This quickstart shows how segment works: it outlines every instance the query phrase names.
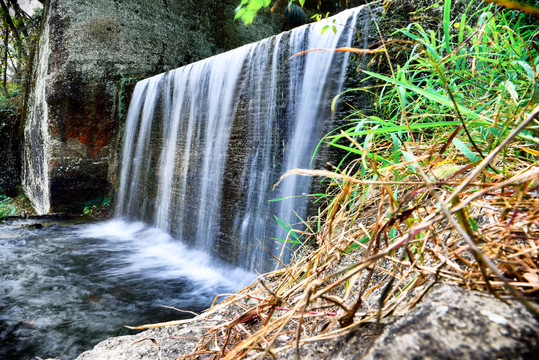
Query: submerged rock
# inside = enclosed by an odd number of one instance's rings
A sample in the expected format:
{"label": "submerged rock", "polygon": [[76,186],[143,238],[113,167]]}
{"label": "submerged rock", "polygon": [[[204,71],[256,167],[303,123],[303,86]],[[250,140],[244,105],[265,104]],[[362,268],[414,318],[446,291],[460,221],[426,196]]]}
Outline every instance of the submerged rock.
{"label": "submerged rock", "polygon": [[[302,346],[300,352],[300,359],[330,359],[341,360],[364,359],[527,359],[533,359],[539,350],[539,322],[521,303],[514,301],[503,302],[488,294],[473,292],[447,284],[442,284],[434,287],[416,307],[405,315],[389,317],[384,320],[385,328],[381,336],[374,340],[377,333],[375,324],[367,324],[350,334],[336,339],[320,341]],[[174,359],[180,355],[188,354],[206,331],[204,327],[216,325],[217,319],[208,322],[198,321],[185,325],[152,329],[135,335],[108,339],[96,345],[94,349],[81,354],[76,360],[105,360],[156,359],[158,350],[153,341],[158,345],[163,360]],[[278,359],[296,359],[295,351],[278,355]]]}

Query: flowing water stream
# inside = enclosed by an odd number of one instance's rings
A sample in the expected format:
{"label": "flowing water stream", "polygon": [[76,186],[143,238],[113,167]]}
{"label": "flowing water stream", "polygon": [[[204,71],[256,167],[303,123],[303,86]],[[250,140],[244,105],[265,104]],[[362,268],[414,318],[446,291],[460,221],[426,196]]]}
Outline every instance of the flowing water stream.
{"label": "flowing water stream", "polygon": [[273,192],[272,187],[283,173],[294,168],[312,168],[316,165],[311,159],[319,141],[332,127],[331,103],[342,89],[349,53],[330,51],[314,51],[292,57],[305,50],[349,47],[357,34],[355,28],[358,15],[368,13],[368,9],[361,7],[342,12],[329,20],[309,25],[140,81],[135,88],[126,122],[121,175],[116,212],[122,216],[152,224],[190,246],[247,269],[265,272],[275,266],[269,251],[287,263],[290,245],[282,248],[288,232],[279,223],[294,224],[306,217],[307,199],[304,195],[311,192],[311,178],[290,176]]}
{"label": "flowing water stream", "polygon": [[18,220],[2,224],[0,228],[0,360],[25,360],[58,356],[63,360],[72,359],[105,338],[132,333],[122,325],[138,325],[184,318],[185,314],[161,307],[163,305],[199,312],[210,305],[216,294],[236,291],[254,279],[254,274],[212,260],[204,253],[189,249],[160,230],[138,223],[115,220],[102,223],[55,221]]}

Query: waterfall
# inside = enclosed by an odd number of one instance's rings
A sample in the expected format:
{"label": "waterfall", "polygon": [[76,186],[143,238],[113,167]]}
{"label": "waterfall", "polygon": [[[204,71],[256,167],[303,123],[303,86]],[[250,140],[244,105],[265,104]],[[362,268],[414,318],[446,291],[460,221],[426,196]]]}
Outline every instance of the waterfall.
{"label": "waterfall", "polygon": [[28,110],[28,115],[24,129],[25,144],[23,151],[22,184],[25,193],[31,201],[35,209],[38,214],[45,214],[49,212],[50,206],[50,195],[48,171],[48,166],[50,154],[51,142],[47,121],[48,119],[48,108],[46,100],[46,91],[48,76],[49,59],[51,52],[49,35],[49,25],[46,21],[39,49],[39,56],[35,87],[34,88],[34,99]]}
{"label": "waterfall", "polygon": [[[301,195],[310,193],[311,181],[308,177],[289,177],[273,192],[272,187],[283,173],[290,169],[312,167],[311,158],[319,140],[331,127],[331,101],[341,90],[348,58],[347,52],[315,51],[287,60],[293,55],[304,50],[350,46],[356,34],[354,30],[358,14],[368,9],[361,7],[346,11],[328,20],[301,27],[278,35],[139,82],[134,90],[125,126],[121,177],[117,201],[116,215],[150,223],[195,248],[204,250],[219,258],[245,268],[266,271],[272,267],[270,252],[279,257],[282,252],[286,262],[289,250],[281,251],[284,242],[273,238],[286,238],[287,233],[273,217],[292,224],[299,222],[296,214],[305,218],[308,199]],[[331,27],[334,23],[337,31],[335,35]],[[331,25],[323,34],[325,24]],[[287,198],[279,201],[269,200]]]}

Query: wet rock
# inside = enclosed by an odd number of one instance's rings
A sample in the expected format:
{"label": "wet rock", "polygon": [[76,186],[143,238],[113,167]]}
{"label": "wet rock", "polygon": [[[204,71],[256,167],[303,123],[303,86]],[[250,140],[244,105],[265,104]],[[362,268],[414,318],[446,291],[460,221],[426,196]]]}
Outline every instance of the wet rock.
{"label": "wet rock", "polygon": [[[301,346],[299,355],[301,359],[318,359],[347,360],[366,359],[370,360],[417,359],[534,359],[539,350],[539,322],[520,302],[512,301],[506,303],[488,294],[473,292],[451,285],[436,285],[416,307],[403,316],[396,316],[384,319],[385,329],[378,338],[378,326],[373,323],[367,323],[354,332],[339,338],[311,343]],[[93,349],[82,354],[76,360],[118,359],[157,359],[157,350],[151,340],[139,341],[143,339],[154,339],[159,346],[163,359],[171,359],[189,353],[205,331],[201,326],[215,324],[200,321],[187,325],[153,329],[133,336],[126,336],[104,340]],[[278,355],[279,359],[296,359],[295,350]]]}
{"label": "wet rock", "polygon": [[451,285],[441,285],[432,289],[425,300],[399,320],[388,326],[363,359],[369,360],[394,359],[534,359],[539,350],[539,322],[521,303],[513,301],[505,303],[487,294],[472,292]]}
{"label": "wet rock", "polygon": [[3,159],[0,163],[0,194],[6,194],[9,196],[13,196],[17,194],[17,187],[20,183],[20,137],[18,133],[19,122],[15,112],[9,109],[0,109],[0,159]]}

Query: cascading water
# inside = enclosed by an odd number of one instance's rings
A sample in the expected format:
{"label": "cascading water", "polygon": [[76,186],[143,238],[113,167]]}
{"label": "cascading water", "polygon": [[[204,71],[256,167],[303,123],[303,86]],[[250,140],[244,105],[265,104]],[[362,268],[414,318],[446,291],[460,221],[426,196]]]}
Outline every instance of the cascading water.
{"label": "cascading water", "polygon": [[[322,48],[327,49],[349,46],[356,34],[354,30],[358,14],[366,8],[355,8],[329,19],[330,29],[323,33],[322,29],[328,22],[315,23],[139,82],[135,88],[126,122],[121,179],[117,204],[117,214],[134,220],[142,220],[164,230],[185,243],[245,268],[263,271],[270,269],[268,250],[280,257],[282,242],[271,238],[286,238],[287,233],[273,217],[287,223],[297,223],[297,215],[306,216],[307,197],[292,197],[310,192],[310,178],[288,177],[274,193],[271,188],[281,175],[289,169],[310,167],[311,157],[320,138],[331,126],[331,101],[341,90],[348,58],[346,53],[329,51],[315,51],[287,60],[293,55],[305,50]],[[277,203],[268,200],[290,197]],[[335,24],[336,34],[331,28]]]}
{"label": "cascading water", "polygon": [[36,211],[40,214],[48,213],[50,208],[50,198],[49,179],[47,173],[47,164],[49,160],[50,152],[50,141],[49,132],[46,119],[48,119],[48,109],[46,98],[47,77],[49,64],[48,60],[50,56],[49,35],[49,24],[45,23],[42,41],[39,52],[39,63],[34,91],[34,101],[28,110],[29,114],[26,121],[27,123],[24,128],[25,146],[23,150],[23,159],[22,184],[24,184],[24,191],[32,202]]}

